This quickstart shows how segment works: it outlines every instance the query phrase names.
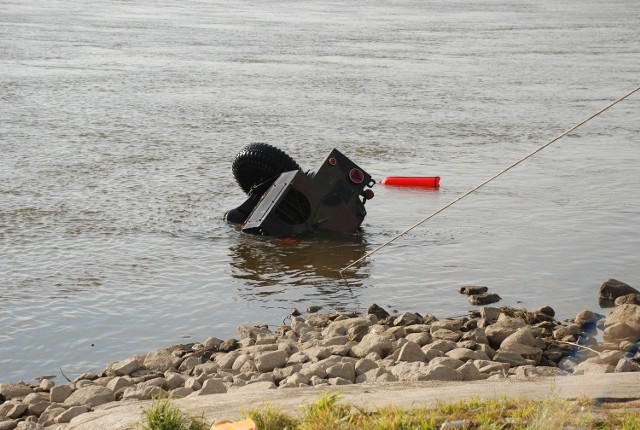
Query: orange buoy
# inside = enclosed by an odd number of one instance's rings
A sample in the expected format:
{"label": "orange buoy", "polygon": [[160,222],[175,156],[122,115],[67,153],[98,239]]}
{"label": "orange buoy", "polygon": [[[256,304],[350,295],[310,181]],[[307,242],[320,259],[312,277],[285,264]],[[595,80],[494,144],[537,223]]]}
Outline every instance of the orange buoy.
{"label": "orange buoy", "polygon": [[439,187],[440,177],[436,176],[434,177],[387,177],[382,180],[380,184],[386,185],[397,186],[420,187],[426,187],[435,188]]}

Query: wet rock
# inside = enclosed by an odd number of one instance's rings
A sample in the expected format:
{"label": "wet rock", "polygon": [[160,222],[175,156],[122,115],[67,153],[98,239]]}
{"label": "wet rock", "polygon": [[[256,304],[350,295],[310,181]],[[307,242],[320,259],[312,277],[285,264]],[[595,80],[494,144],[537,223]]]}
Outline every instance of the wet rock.
{"label": "wet rock", "polygon": [[468,286],[464,286],[459,288],[458,290],[460,294],[471,295],[479,295],[488,292],[488,287],[484,286],[478,286],[470,285]]}
{"label": "wet rock", "polygon": [[549,306],[545,306],[541,308],[540,308],[537,312],[541,313],[547,316],[552,318],[555,317],[555,313],[554,309]]}
{"label": "wet rock", "polygon": [[79,406],[84,405],[90,408],[106,403],[116,400],[115,399],[113,392],[105,387],[97,385],[93,385],[81,388],[74,392],[64,401],[63,405],[66,407]]}
{"label": "wet rock", "polygon": [[372,304],[367,310],[367,314],[372,314],[376,316],[378,320],[382,320],[389,317],[390,315],[386,310],[376,304]]}
{"label": "wet rock", "polygon": [[609,307],[614,306],[616,298],[632,294],[640,294],[640,291],[639,291],[625,283],[614,279],[609,279],[601,284],[599,288],[599,304],[603,307]]}
{"label": "wet rock", "polygon": [[501,298],[498,294],[492,293],[484,293],[476,295],[471,295],[467,298],[470,304],[476,306],[481,306],[489,304],[495,303],[501,300]]}
{"label": "wet rock", "polygon": [[592,311],[587,310],[583,310],[578,313],[574,319],[575,325],[579,327],[582,331],[593,330],[596,328],[596,324],[600,316]]}
{"label": "wet rock", "polygon": [[7,400],[14,399],[12,398],[22,397],[34,392],[33,388],[23,383],[0,383],[0,398]]}
{"label": "wet rock", "polygon": [[306,308],[306,312],[309,313],[316,313],[322,309],[322,306],[310,306]]}
{"label": "wet rock", "polygon": [[615,306],[619,306],[625,304],[627,304],[640,305],[640,293],[637,293],[633,294],[629,294],[616,298],[614,304]]}

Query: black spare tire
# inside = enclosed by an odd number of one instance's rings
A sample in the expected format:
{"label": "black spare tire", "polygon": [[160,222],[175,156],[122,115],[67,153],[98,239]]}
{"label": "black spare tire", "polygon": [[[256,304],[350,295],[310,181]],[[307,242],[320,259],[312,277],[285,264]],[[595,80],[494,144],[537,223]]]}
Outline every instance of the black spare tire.
{"label": "black spare tire", "polygon": [[271,145],[264,143],[251,143],[240,151],[233,162],[232,166],[232,170],[234,177],[244,192],[248,194],[254,186],[262,184],[266,182],[275,180],[281,173],[294,170],[301,170],[298,164],[287,154],[283,151]]}

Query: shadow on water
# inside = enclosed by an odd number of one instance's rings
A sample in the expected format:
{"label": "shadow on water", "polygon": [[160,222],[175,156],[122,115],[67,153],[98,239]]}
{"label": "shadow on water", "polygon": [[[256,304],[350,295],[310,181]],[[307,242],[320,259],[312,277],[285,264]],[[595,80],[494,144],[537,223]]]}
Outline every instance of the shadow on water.
{"label": "shadow on water", "polygon": [[310,300],[333,306],[346,305],[357,300],[357,291],[365,286],[364,282],[369,276],[366,261],[350,274],[348,286],[341,277],[339,270],[351,262],[363,256],[367,251],[368,246],[361,234],[314,237],[277,239],[239,233],[229,250],[232,277],[238,282],[241,296],[249,300],[303,302]]}

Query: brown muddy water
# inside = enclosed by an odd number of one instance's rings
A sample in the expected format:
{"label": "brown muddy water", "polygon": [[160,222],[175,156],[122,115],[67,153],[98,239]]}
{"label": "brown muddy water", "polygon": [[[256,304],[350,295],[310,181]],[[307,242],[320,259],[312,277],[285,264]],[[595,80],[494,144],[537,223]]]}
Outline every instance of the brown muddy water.
{"label": "brown muddy water", "polygon": [[[640,96],[635,95],[348,272],[349,286],[340,281],[340,269],[640,83],[640,4],[637,0],[445,1],[115,1],[54,0],[44,2],[0,1],[0,381],[29,379],[42,374],[75,376],[87,370],[101,371],[106,363],[170,344],[204,340],[207,336],[232,337],[237,324],[281,324],[291,308],[364,309],[371,304],[445,317],[463,314],[471,307],[456,289],[465,284],[481,284],[503,297],[502,304],[535,308],[550,304],[563,319],[585,308],[597,310],[597,287],[609,277],[640,287]],[[303,239],[298,245],[244,235],[222,222],[222,213],[244,200],[229,168],[235,155],[246,143],[264,141],[286,150],[304,169],[315,169],[334,146],[379,180],[388,175],[441,175],[440,190],[398,189],[376,185],[361,234],[344,238]]]}

